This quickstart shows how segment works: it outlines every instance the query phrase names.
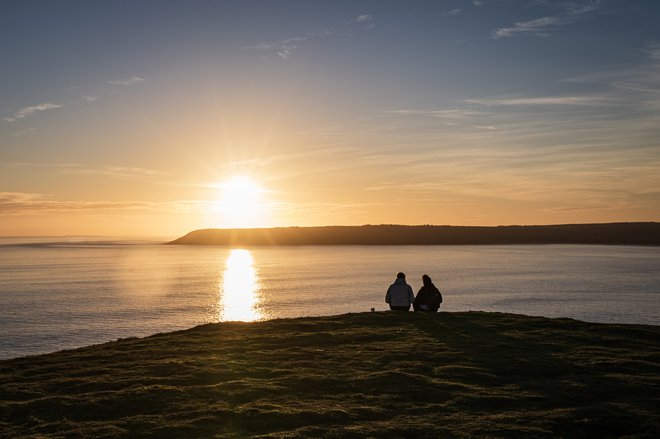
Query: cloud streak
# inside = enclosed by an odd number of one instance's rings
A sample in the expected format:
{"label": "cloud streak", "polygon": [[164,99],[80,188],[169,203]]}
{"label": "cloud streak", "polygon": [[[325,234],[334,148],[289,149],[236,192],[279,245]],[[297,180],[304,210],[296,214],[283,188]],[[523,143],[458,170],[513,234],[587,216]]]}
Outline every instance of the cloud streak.
{"label": "cloud streak", "polygon": [[54,163],[32,162],[0,162],[0,165],[19,167],[50,169],[60,175],[95,175],[126,180],[151,180],[169,175],[162,171],[153,169],[137,167],[117,166],[106,165],[104,166],[92,166],[76,163]]}
{"label": "cloud streak", "polygon": [[431,117],[451,119],[465,119],[482,114],[482,113],[473,110],[454,108],[450,109],[404,109],[387,111],[386,113],[392,114],[409,115],[422,115]]}
{"label": "cloud streak", "polygon": [[373,21],[373,17],[371,15],[367,14],[364,14],[357,16],[354,21],[358,23],[364,23],[371,22]]}
{"label": "cloud streak", "polygon": [[206,200],[177,200],[162,202],[140,201],[93,201],[71,200],[54,200],[52,194],[13,192],[0,192],[0,215],[42,214],[55,213],[76,213],[83,214],[88,213],[92,214],[101,211],[146,211],[153,212],[157,211],[172,212],[190,212],[199,213],[213,211],[218,202]]}
{"label": "cloud streak", "polygon": [[559,17],[545,17],[528,21],[520,22],[515,23],[513,26],[500,28],[493,31],[492,35],[494,39],[497,39],[516,36],[517,34],[526,33],[539,33],[546,30],[549,26],[556,25],[563,20]]}
{"label": "cloud streak", "polygon": [[0,214],[16,214],[48,212],[77,211],[90,211],[116,209],[153,208],[156,204],[148,202],[124,201],[117,202],[109,201],[60,201],[49,199],[53,195],[47,194],[12,192],[0,192]]}
{"label": "cloud streak", "polygon": [[316,33],[309,33],[304,35],[287,38],[282,40],[265,42],[250,46],[245,47],[245,49],[254,49],[271,53],[279,57],[283,60],[289,59],[295,50],[299,48],[301,43],[307,42],[314,39],[326,37],[330,37],[344,35],[351,35],[357,31],[373,29],[375,26],[375,20],[373,16],[369,14],[361,14],[346,22],[350,27],[342,29],[331,29]]}
{"label": "cloud streak", "polygon": [[23,119],[33,115],[38,112],[46,111],[63,107],[63,105],[50,102],[46,102],[39,104],[22,108],[14,113],[12,117],[4,118],[8,122],[13,122],[19,119]]}
{"label": "cloud streak", "polygon": [[621,110],[625,109],[626,117],[634,116],[657,120],[660,112],[660,46],[656,44],[651,44],[641,49],[645,57],[645,61],[634,67],[630,67],[624,70],[606,71],[564,79],[564,82],[576,84],[586,84],[591,87],[596,86],[603,88],[603,99],[615,105]]}
{"label": "cloud streak", "polygon": [[[34,114],[64,107],[65,105],[58,103],[48,102],[44,102],[38,104],[24,107],[14,112],[11,116],[4,118],[5,121],[10,123],[33,116]],[[107,84],[123,86],[132,86],[146,81],[146,79],[136,76],[135,76],[121,80],[112,80],[106,81]],[[98,96],[90,95],[85,95],[82,99],[88,103],[93,103],[98,100]],[[78,87],[74,87],[75,90]]]}
{"label": "cloud streak", "polygon": [[129,86],[135,85],[144,82],[146,82],[146,79],[137,76],[133,76],[133,77],[127,79],[117,80],[110,80],[106,81],[107,83],[112,85]]}
{"label": "cloud streak", "polygon": [[464,102],[475,104],[486,106],[574,106],[599,105],[607,102],[604,98],[600,97],[584,96],[549,96],[545,97],[513,98],[487,99],[469,99]]}
{"label": "cloud streak", "polygon": [[493,39],[497,39],[508,38],[526,34],[530,34],[538,36],[544,35],[552,29],[558,27],[572,24],[580,20],[587,14],[598,10],[600,6],[600,0],[585,4],[567,3],[562,5],[564,10],[562,14],[551,16],[547,16],[531,20],[516,22],[512,26],[495,29],[491,34]]}
{"label": "cloud streak", "polygon": [[81,165],[68,165],[61,168],[59,173],[70,175],[100,175],[120,179],[141,179],[165,176],[166,173],[152,169],[133,167],[112,166],[94,167],[85,167]]}
{"label": "cloud streak", "polygon": [[[135,212],[160,213],[202,214],[217,213],[220,206],[218,200],[194,199],[183,199],[159,202],[145,201],[111,201],[55,200],[52,194],[15,192],[0,192],[0,214],[9,216],[30,215],[65,214],[74,215],[90,215]],[[355,204],[348,205],[343,203],[310,203],[303,206],[298,204],[279,201],[269,202],[269,209],[296,218],[303,214],[309,214],[311,210],[321,213],[334,213],[345,216],[349,212],[353,212],[361,205]]]}
{"label": "cloud streak", "polygon": [[298,44],[316,36],[316,34],[308,34],[310,35],[293,37],[278,41],[263,42],[253,46],[246,47],[246,49],[255,49],[268,52],[272,52],[284,60],[288,59],[296,48],[298,48]]}

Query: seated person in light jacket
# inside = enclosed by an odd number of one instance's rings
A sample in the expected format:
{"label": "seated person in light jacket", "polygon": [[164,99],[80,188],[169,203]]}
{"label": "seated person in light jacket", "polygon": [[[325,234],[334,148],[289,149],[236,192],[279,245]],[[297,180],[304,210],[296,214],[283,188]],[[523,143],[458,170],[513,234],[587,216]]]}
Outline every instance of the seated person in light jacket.
{"label": "seated person in light jacket", "polygon": [[404,311],[408,311],[414,300],[414,295],[411,286],[406,283],[405,278],[405,273],[399,272],[395,281],[388,289],[386,295],[385,300],[390,306],[390,310]]}

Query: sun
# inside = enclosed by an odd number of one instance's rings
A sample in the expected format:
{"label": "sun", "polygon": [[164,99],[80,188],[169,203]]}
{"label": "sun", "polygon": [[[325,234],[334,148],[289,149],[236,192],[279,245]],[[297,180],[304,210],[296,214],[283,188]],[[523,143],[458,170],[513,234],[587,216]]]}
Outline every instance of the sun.
{"label": "sun", "polygon": [[235,213],[243,212],[252,208],[260,201],[262,191],[261,187],[249,178],[244,176],[237,176],[221,184],[222,194],[222,203],[224,208]]}
{"label": "sun", "polygon": [[225,218],[223,222],[234,227],[252,227],[264,222],[267,206],[264,196],[264,189],[258,184],[250,178],[246,176],[236,176],[216,186],[221,190],[219,205],[220,210]]}

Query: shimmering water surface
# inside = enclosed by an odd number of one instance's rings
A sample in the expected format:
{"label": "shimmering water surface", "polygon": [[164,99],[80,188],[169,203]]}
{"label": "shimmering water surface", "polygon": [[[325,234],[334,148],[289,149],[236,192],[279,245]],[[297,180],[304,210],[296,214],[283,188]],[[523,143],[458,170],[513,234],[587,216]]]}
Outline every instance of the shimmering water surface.
{"label": "shimmering water surface", "polygon": [[552,317],[569,317],[589,321],[660,325],[660,247],[550,245],[541,246],[337,246],[236,248],[150,245],[33,244],[0,246],[0,358],[42,353],[123,338],[192,327],[199,324],[227,320],[249,321],[285,317],[328,315],[386,309],[384,293],[398,271],[405,271],[415,292],[421,285],[421,275],[428,272],[444,295],[443,311],[479,310],[509,312]]}

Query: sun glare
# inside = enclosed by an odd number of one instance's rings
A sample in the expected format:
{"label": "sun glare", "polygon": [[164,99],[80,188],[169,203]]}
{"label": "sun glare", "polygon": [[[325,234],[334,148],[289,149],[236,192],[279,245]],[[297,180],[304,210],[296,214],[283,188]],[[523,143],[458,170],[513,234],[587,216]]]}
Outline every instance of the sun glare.
{"label": "sun glare", "polygon": [[224,215],[224,223],[233,227],[248,227],[257,226],[264,223],[265,218],[267,211],[263,188],[248,177],[242,176],[238,176],[218,185],[221,190],[221,198],[219,204],[220,210]]}
{"label": "sun glare", "polygon": [[226,269],[223,275],[223,279],[221,287],[221,304],[219,317],[220,321],[251,321],[258,320],[262,317],[257,308],[258,302],[258,278],[253,263],[253,258],[249,250],[242,249],[232,249],[226,263]]}

